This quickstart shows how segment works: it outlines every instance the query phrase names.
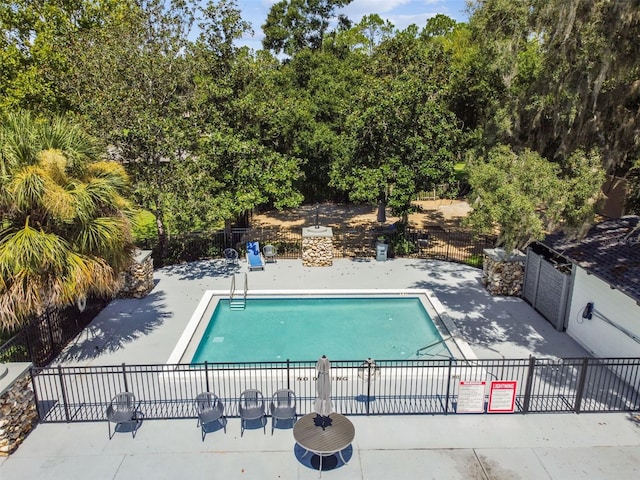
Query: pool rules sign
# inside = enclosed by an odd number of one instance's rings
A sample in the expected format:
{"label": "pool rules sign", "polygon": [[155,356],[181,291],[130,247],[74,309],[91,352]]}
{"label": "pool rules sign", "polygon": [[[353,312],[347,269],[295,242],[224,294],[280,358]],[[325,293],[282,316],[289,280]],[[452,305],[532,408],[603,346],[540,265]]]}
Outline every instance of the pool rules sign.
{"label": "pool rules sign", "polygon": [[485,391],[486,381],[460,381],[458,388],[458,393],[456,413],[484,413],[485,409]]}

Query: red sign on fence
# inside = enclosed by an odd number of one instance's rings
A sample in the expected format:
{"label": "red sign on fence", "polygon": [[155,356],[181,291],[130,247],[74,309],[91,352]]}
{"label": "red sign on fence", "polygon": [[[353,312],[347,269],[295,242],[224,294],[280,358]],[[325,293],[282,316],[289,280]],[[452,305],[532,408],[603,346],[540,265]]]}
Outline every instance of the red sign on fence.
{"label": "red sign on fence", "polygon": [[487,411],[489,413],[513,413],[515,409],[515,402],[517,387],[517,381],[491,381],[489,403]]}

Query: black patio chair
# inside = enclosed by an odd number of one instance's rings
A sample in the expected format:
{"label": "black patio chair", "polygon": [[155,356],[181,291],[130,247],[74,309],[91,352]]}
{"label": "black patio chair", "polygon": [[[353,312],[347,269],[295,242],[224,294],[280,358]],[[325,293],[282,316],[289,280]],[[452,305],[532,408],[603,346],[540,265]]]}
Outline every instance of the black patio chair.
{"label": "black patio chair", "polygon": [[202,441],[204,441],[207,431],[207,426],[217,421],[223,427],[225,434],[227,421],[224,415],[224,403],[220,400],[218,396],[210,392],[205,392],[197,395],[195,400],[198,417],[198,423],[197,425],[201,427]]}
{"label": "black patio chair", "polygon": [[258,389],[248,389],[241,393],[239,404],[239,413],[241,421],[241,436],[243,435],[247,422],[260,419],[262,424],[264,433],[266,434],[266,421],[265,404],[263,395]]}
{"label": "black patio chair", "polygon": [[[127,391],[116,395],[111,401],[107,408],[106,412],[109,434],[109,439],[111,439],[115,434],[119,425],[124,424],[129,424],[133,438],[135,438],[137,429],[141,420],[136,410],[136,402],[134,394]],[[111,432],[111,423],[115,424],[113,435]]]}
{"label": "black patio chair", "polygon": [[291,389],[280,389],[273,394],[270,406],[270,409],[272,417],[272,435],[277,422],[281,420],[291,420],[293,425],[296,420],[296,395]]}
{"label": "black patio chair", "polygon": [[227,248],[223,250],[223,255],[225,259],[227,267],[228,266],[235,266],[239,265],[239,256],[237,250],[236,250],[232,248]]}

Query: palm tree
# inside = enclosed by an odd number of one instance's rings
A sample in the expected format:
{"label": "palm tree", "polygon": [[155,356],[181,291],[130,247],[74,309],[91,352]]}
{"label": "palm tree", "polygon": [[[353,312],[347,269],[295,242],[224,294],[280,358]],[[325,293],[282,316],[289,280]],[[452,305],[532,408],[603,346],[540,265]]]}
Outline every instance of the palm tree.
{"label": "palm tree", "polygon": [[0,225],[0,327],[12,329],[20,325],[29,317],[43,313],[48,307],[63,307],[91,295],[109,296],[117,291],[119,273],[129,264],[133,250],[130,222],[131,204],[125,197],[129,181],[124,169],[117,163],[102,160],[99,143],[78,126],[64,119],[38,120],[26,113],[8,115],[0,129],[0,210],[2,217]]}

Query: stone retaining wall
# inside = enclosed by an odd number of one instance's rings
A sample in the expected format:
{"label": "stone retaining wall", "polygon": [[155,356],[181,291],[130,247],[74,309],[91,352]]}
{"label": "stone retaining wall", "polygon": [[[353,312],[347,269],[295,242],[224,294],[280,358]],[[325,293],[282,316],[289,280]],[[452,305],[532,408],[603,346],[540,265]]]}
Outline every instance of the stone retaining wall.
{"label": "stone retaining wall", "polygon": [[0,397],[0,456],[7,456],[13,452],[21,443],[37,422],[37,413],[34,394],[31,388],[31,380],[28,372],[19,379],[14,382]]}
{"label": "stone retaining wall", "polygon": [[493,296],[520,296],[522,292],[524,277],[524,265],[526,256],[520,252],[514,251],[511,255],[507,255],[502,249],[484,249],[485,257],[483,264],[482,282],[489,293]]}
{"label": "stone retaining wall", "polygon": [[151,251],[140,251],[136,256],[133,263],[126,271],[121,274],[120,280],[122,287],[117,295],[122,298],[143,298],[154,288],[153,269],[153,260],[151,255]]}

